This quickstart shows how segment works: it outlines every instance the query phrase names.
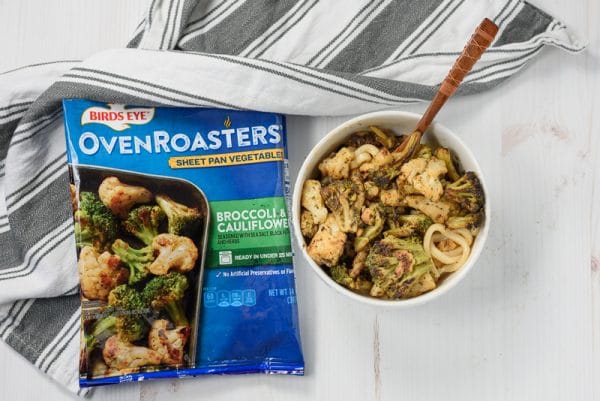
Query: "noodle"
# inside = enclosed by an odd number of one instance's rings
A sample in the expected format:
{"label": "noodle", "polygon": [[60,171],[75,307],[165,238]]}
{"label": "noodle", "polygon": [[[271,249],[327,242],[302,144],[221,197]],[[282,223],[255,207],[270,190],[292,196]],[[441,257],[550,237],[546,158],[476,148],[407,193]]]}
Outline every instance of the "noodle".
{"label": "noodle", "polygon": [[353,169],[360,167],[363,163],[370,161],[372,158],[370,154],[365,152],[365,153],[355,154],[355,158],[351,163],[350,167]]}
{"label": "noodle", "polygon": [[380,151],[377,147],[371,144],[365,144],[356,149],[354,152],[355,157],[350,166],[352,170],[359,167],[363,164],[370,161]]}
{"label": "noodle", "polygon": [[[435,260],[439,261],[442,265],[439,270],[439,273],[450,273],[455,271],[464,265],[470,253],[470,246],[473,240],[471,233],[466,229],[461,229],[449,230],[443,225],[438,223],[430,226],[425,234],[423,244],[426,253]],[[445,240],[450,240],[456,244],[458,248],[447,251],[441,251],[435,244]]]}

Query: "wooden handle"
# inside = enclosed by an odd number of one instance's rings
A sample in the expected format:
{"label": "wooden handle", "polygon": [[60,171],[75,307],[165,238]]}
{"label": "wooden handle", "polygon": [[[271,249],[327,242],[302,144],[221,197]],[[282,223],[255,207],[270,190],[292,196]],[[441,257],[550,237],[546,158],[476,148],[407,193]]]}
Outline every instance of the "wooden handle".
{"label": "wooden handle", "polygon": [[416,127],[416,131],[423,133],[429,126],[441,108],[449,97],[452,96],[462,81],[492,42],[498,31],[498,26],[486,17],[477,28],[441,85],[436,95]]}

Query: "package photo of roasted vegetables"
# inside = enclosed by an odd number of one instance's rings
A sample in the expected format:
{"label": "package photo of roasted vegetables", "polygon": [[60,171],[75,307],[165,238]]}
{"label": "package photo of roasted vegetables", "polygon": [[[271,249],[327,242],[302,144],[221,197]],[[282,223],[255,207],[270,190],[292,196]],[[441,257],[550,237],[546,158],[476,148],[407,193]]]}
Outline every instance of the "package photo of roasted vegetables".
{"label": "package photo of roasted vegetables", "polygon": [[82,314],[80,358],[80,386],[90,386],[163,377],[180,377],[214,373],[249,373],[253,372],[303,374],[303,362],[299,337],[289,225],[286,201],[289,189],[285,143],[285,120],[277,114],[209,109],[159,108],[105,104],[81,100],[65,100],[64,105],[75,247],[77,252]]}

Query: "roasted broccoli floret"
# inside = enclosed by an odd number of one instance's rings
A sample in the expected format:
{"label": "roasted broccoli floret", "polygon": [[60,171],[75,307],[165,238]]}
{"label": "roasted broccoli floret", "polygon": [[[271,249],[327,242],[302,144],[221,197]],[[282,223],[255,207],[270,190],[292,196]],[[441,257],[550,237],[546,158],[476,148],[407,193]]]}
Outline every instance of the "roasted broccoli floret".
{"label": "roasted broccoli floret", "polygon": [[148,326],[145,318],[143,315],[147,306],[141,294],[133,288],[126,285],[121,285],[114,288],[110,293],[108,298],[109,310],[111,314],[96,321],[89,332],[85,335],[86,350],[89,355],[102,341],[115,334],[121,339],[129,342],[136,341],[144,337],[148,330]]}
{"label": "roasted broccoli floret", "polygon": [[115,308],[115,312],[116,320],[115,325],[118,337],[122,340],[130,342],[138,340],[145,336],[148,330],[148,323],[143,315],[146,311],[147,305],[141,293],[137,290],[127,285],[120,285],[111,291],[108,298],[109,305]]}
{"label": "roasted broccoli floret", "polygon": [[159,233],[159,226],[165,217],[163,210],[158,206],[141,206],[133,209],[129,212],[127,220],[122,223],[125,230],[139,239],[148,246]]}
{"label": "roasted broccoli floret", "polygon": [[91,353],[100,343],[102,341],[111,336],[115,334],[116,330],[115,326],[116,324],[116,316],[111,315],[96,321],[93,325],[90,332],[85,335],[85,341],[87,354]]}
{"label": "roasted broccoli floret", "polygon": [[75,223],[74,227],[76,242],[78,247],[92,246],[99,251],[107,250],[107,248],[117,236],[118,225],[116,219],[105,205],[92,192],[84,192],[80,193],[79,208],[74,214]]}
{"label": "roasted broccoli floret", "polygon": [[155,199],[157,203],[164,212],[168,220],[168,232],[175,235],[192,234],[198,226],[201,220],[201,214],[199,210],[195,208],[191,208],[175,201],[166,195],[157,195]]}
{"label": "roasted broccoli floret", "polygon": [[475,213],[462,216],[449,217],[446,223],[447,227],[451,229],[456,229],[465,228],[469,230],[473,235],[477,234],[484,220],[484,214],[483,210],[479,210],[481,211]]}
{"label": "roasted broccoli floret", "polygon": [[421,144],[417,150],[415,155],[415,159],[416,158],[430,159],[433,156],[431,147],[425,144]]}
{"label": "roasted broccoli floret", "polygon": [[173,272],[162,276],[157,276],[150,280],[146,285],[142,293],[145,301],[155,309],[165,309],[176,327],[189,325],[182,303],[182,300],[189,285],[187,278],[182,274]]}
{"label": "roasted broccoli floret", "polygon": [[370,282],[359,276],[352,278],[349,274],[348,269],[343,265],[336,265],[330,268],[330,273],[333,280],[339,284],[350,289],[363,294],[368,294],[372,286]]}
{"label": "roasted broccoli floret", "polygon": [[152,247],[148,246],[138,249],[132,248],[128,243],[118,238],[112,245],[112,249],[115,254],[120,257],[122,263],[128,267],[130,272],[129,277],[129,284],[134,284],[142,280],[149,275],[148,266],[153,262],[155,258]]}
{"label": "roasted broccoli floret", "polygon": [[357,183],[351,180],[337,180],[322,188],[321,194],[326,206],[331,210],[336,219],[338,225],[343,232],[348,233],[357,231],[360,218],[361,209],[365,201],[365,197],[364,188]]}
{"label": "roasted broccoli floret", "polygon": [[441,160],[445,163],[447,170],[447,175],[452,183],[460,178],[460,174],[459,174],[452,158],[451,152],[446,148],[440,147],[435,150],[435,157]]}
{"label": "roasted broccoli floret", "polygon": [[429,217],[419,212],[418,214],[402,215],[394,219],[388,219],[388,224],[390,229],[385,232],[386,235],[392,235],[398,237],[409,237],[417,234],[423,236],[429,227],[433,222]]}
{"label": "roasted broccoli floret", "polygon": [[445,194],[447,198],[460,204],[462,208],[472,213],[479,211],[482,207],[484,203],[484,194],[483,189],[479,180],[475,173],[471,172],[467,172],[460,178],[446,187]]}
{"label": "roasted broccoli floret", "polygon": [[365,263],[371,273],[373,285],[370,292],[371,296],[393,299],[409,297],[411,286],[424,274],[428,273],[433,267],[433,262],[426,254],[419,238],[413,237],[404,239],[388,236],[372,245]]}

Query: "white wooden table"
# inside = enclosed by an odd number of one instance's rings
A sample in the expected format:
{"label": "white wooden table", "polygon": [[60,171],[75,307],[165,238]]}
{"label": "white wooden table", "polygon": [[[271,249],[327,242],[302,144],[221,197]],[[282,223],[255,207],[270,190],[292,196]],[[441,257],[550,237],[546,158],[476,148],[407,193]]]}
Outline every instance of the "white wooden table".
{"label": "white wooden table", "polygon": [[[474,400],[600,400],[600,101],[600,30],[598,26],[600,3],[596,0],[539,0],[534,2],[559,17],[591,42],[585,54],[574,56],[549,48],[514,79],[489,92],[468,98],[453,99],[437,119],[458,132],[479,158],[489,187],[494,219],[488,245],[475,269],[458,287],[438,301],[412,310],[376,310],[348,301],[327,288],[299,257],[296,261],[299,306],[307,375],[303,378],[259,376],[217,377],[129,384],[96,389],[93,400],[144,400],[148,401],[201,399],[220,400]],[[46,60],[84,58],[101,49],[124,45],[147,5],[145,0],[83,2],[78,0],[0,0],[0,70]],[[75,399],[36,370],[6,345],[0,342],[0,401]],[[292,174],[296,172],[304,156],[319,137],[345,119],[290,117],[289,124]],[[422,112],[424,104],[404,109]]]}

